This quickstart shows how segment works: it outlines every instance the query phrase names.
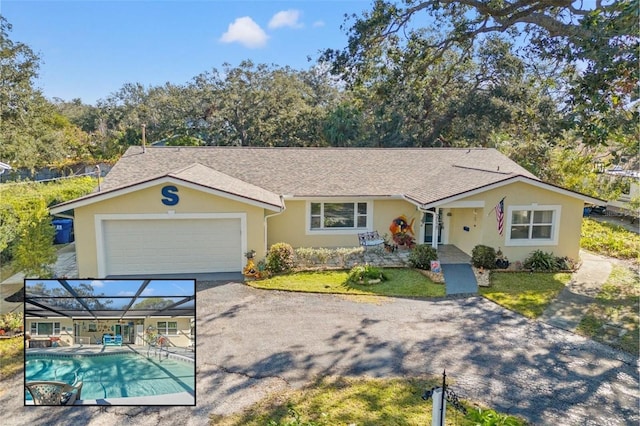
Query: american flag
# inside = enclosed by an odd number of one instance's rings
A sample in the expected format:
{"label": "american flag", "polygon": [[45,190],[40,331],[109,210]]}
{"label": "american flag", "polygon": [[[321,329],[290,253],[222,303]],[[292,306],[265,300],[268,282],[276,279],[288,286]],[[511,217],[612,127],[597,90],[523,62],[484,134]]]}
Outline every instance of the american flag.
{"label": "american flag", "polygon": [[495,207],[496,218],[497,222],[497,228],[500,235],[504,234],[503,233],[504,225],[504,198],[500,200],[500,201]]}

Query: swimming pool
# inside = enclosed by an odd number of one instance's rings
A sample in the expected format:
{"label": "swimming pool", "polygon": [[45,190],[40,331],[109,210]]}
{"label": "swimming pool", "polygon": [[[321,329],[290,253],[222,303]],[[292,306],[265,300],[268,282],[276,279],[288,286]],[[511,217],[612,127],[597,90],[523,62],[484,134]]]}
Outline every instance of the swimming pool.
{"label": "swimming pool", "polygon": [[[92,355],[81,355],[27,354],[25,372],[27,381],[42,380],[55,380],[73,383],[77,372],[78,379],[83,381],[81,398],[86,400],[151,396],[193,391],[195,387],[195,364],[171,359],[148,358],[141,355],[128,353],[126,354]],[[25,390],[26,400],[31,400],[31,395]]]}

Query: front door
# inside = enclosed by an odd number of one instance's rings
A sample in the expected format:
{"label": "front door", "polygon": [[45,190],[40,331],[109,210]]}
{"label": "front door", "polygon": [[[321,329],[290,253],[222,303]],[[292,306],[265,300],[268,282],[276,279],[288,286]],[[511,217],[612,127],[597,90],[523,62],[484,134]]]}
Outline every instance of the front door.
{"label": "front door", "polygon": [[81,337],[81,327],[79,323],[74,323],[74,343],[77,344],[81,344],[83,343]]}
{"label": "front door", "polygon": [[[430,213],[425,213],[423,217],[424,235],[424,243],[429,244],[433,243],[433,237],[434,215]],[[437,243],[440,244],[442,243],[442,235],[443,227],[442,216],[441,213],[438,217],[438,239]],[[432,212],[435,212],[435,209],[428,209]]]}

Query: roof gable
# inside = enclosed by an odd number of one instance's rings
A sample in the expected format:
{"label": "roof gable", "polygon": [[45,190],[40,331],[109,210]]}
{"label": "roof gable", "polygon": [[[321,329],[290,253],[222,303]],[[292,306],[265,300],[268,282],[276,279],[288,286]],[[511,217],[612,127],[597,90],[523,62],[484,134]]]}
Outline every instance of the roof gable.
{"label": "roof gable", "polygon": [[79,207],[119,196],[163,183],[174,183],[181,184],[196,190],[204,190],[216,195],[259,206],[270,210],[277,211],[283,208],[282,199],[278,195],[255,186],[238,180],[201,165],[196,164],[170,173],[164,176],[158,176],[145,181],[92,193],[74,200],[56,205],[50,209],[52,214],[59,214]]}
{"label": "roof gable", "polygon": [[237,179],[198,163],[193,164],[175,172],[169,173],[168,176],[227,193],[245,198],[252,199],[257,201],[275,206],[281,207],[281,200],[279,195],[252,184]]}

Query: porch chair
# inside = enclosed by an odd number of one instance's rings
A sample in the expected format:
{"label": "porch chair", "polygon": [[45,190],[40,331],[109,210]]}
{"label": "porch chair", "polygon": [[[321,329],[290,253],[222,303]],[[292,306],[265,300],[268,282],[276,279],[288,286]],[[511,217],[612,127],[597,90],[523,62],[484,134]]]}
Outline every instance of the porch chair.
{"label": "porch chair", "polygon": [[33,398],[34,405],[74,405],[75,401],[81,399],[81,390],[83,385],[83,381],[77,381],[74,385],[70,385],[64,382],[56,381],[30,381],[25,383],[25,386]]}
{"label": "porch chair", "polygon": [[379,235],[377,231],[371,231],[373,232],[358,233],[358,237],[360,246],[362,246],[366,248],[379,246],[384,244],[386,242]]}

